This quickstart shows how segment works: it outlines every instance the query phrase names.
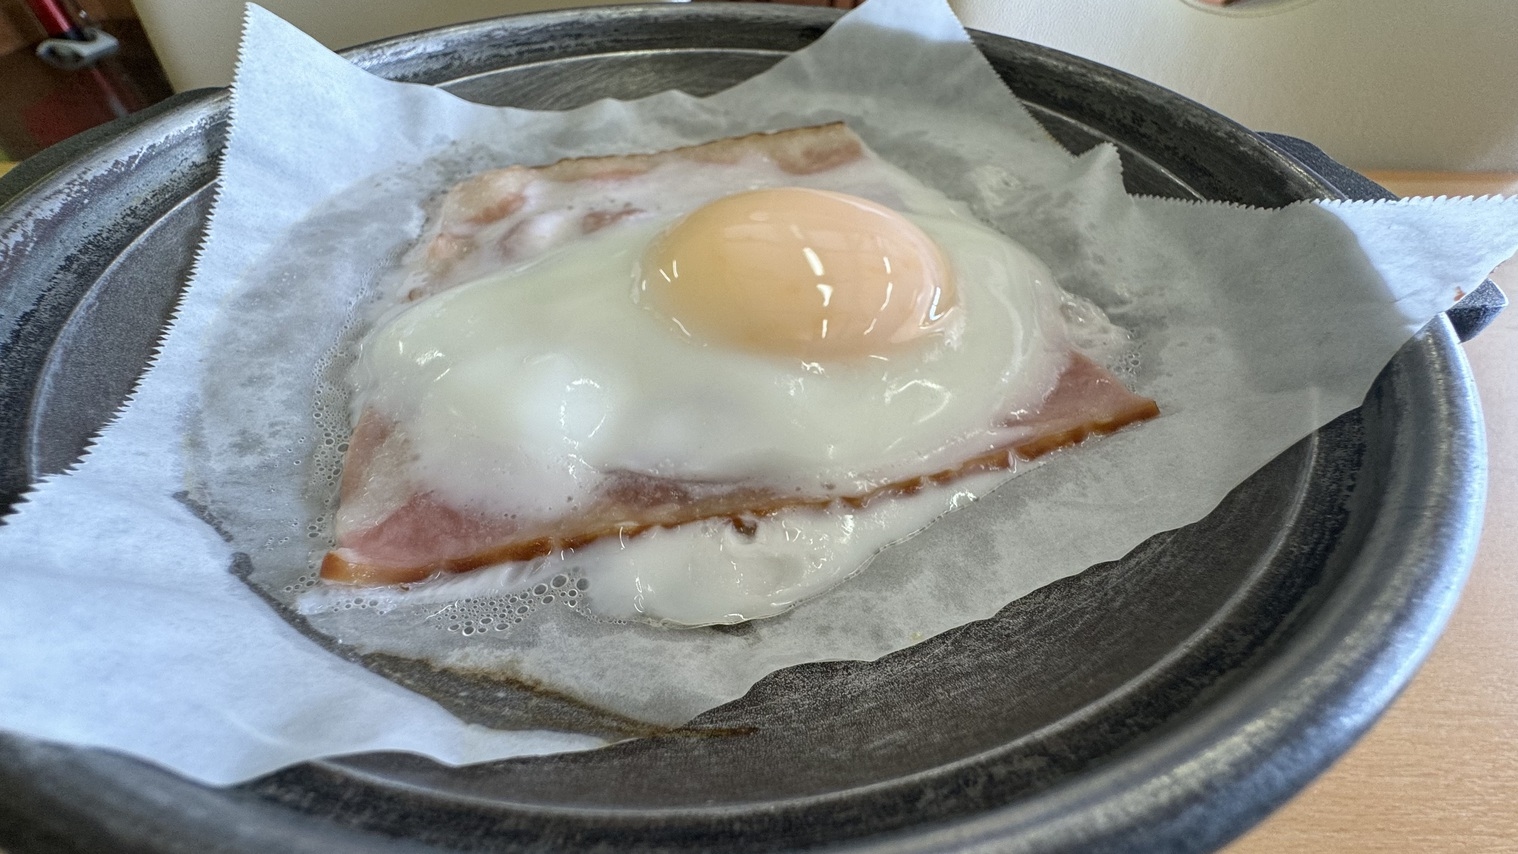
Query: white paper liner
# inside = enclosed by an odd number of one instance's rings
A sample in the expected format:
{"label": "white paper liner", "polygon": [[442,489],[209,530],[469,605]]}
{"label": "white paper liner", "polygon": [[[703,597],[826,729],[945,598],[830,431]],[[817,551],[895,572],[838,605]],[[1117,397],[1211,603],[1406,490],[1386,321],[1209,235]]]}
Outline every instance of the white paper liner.
{"label": "white paper liner", "polygon": [[[188,459],[232,460],[221,474],[259,478],[272,466],[309,462],[318,363],[336,342],[285,336],[302,381],[290,384],[274,427],[220,453],[203,422],[234,390],[204,377],[232,308],[284,277],[294,312],[344,312],[419,227],[420,196],[363,224],[365,234],[333,237],[372,246],[369,263],[302,267],[281,254],[297,224],[308,230],[343,223],[345,199],[439,187],[477,167],[653,149],[844,118],[880,154],[959,200],[1039,254],[1066,288],[1094,301],[1138,336],[1138,390],[1161,401],[1163,418],[1058,458],[883,555],[847,585],[740,636],[668,632],[590,633],[587,620],[540,620],[509,634],[517,672],[550,677],[554,689],[670,723],[734,698],[770,670],[805,661],[877,657],[976,618],[1056,579],[1121,556],[1149,536],[1202,518],[1236,484],[1310,431],[1359,404],[1381,367],[1409,336],[1518,248],[1518,202],[1503,199],[1303,204],[1275,211],[1125,196],[1114,150],[1102,147],[1076,159],[1057,147],[1008,93],[940,2],[870,0],[815,44],[757,78],[706,100],[675,93],[551,114],[481,107],[425,87],[388,83],[358,71],[258,7],[250,8],[217,204],[195,275],[150,375],[74,472],[42,482],[0,532],[0,561],[10,589],[0,607],[0,726],[29,736],[126,751],[210,784],[229,784],[305,759],[370,750],[408,750],[452,764],[595,746],[596,738],[539,731],[499,731],[460,722],[432,701],[397,686],[306,638],[230,569],[239,548],[201,518]],[[261,518],[287,522],[251,551],[253,568],[309,532],[283,509],[307,499],[299,476],[279,479],[268,505],[221,521],[227,534]],[[419,628],[395,621],[396,632],[365,644],[404,653]],[[574,649],[576,668],[542,655]],[[632,666],[639,680],[613,678]]]}

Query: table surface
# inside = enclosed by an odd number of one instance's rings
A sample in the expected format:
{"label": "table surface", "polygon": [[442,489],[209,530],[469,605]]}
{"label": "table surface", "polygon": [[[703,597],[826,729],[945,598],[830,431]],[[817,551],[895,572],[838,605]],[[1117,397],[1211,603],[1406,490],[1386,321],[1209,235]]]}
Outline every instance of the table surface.
{"label": "table surface", "polygon": [[[1225,850],[1225,854],[1282,854],[1286,852],[1333,852],[1337,854],[1518,852],[1518,526],[1510,521],[1518,512],[1518,307],[1508,310],[1464,348],[1476,378],[1487,429],[1490,480],[1486,519],[1477,557],[1461,600],[1442,638],[1408,688],[1362,741],[1325,774],[1274,815]],[[1372,173],[1370,177],[1400,195],[1518,193],[1518,174]],[[1518,260],[1502,266],[1492,277],[1518,305]]]}
{"label": "table surface", "polygon": [[[1340,854],[1513,852],[1518,849],[1518,632],[1518,529],[1507,520],[1518,514],[1518,357],[1518,308],[1515,304],[1465,348],[1478,385],[1488,431],[1490,479],[1485,528],[1467,587],[1443,637],[1409,687],[1363,740],[1325,774],[1276,813],[1225,850],[1225,854],[1286,854],[1290,852],[1334,852]],[[1370,172],[1372,178],[1400,195],[1475,195],[1518,192],[1518,174]],[[1518,305],[1518,261],[1515,257],[1492,275]],[[0,175],[11,165],[0,161]]]}

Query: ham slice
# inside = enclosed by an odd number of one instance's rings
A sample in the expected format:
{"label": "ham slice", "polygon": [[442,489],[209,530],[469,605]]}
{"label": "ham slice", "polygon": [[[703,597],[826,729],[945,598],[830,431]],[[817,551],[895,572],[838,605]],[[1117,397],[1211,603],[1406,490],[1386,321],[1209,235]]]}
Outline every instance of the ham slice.
{"label": "ham slice", "polygon": [[[368,586],[411,583],[435,576],[534,558],[614,535],[628,537],[656,527],[727,517],[742,530],[764,516],[791,507],[824,507],[837,501],[856,508],[974,473],[1005,468],[1158,415],[1156,402],[1130,392],[1117,378],[1085,356],[1075,352],[1038,411],[1008,419],[1010,441],[946,470],[926,472],[855,494],[783,495],[763,486],[736,484],[718,488],[630,472],[611,472],[591,500],[559,518],[526,522],[483,515],[454,506],[409,478],[411,456],[404,433],[377,411],[364,410],[348,442],[340,490],[335,547],[323,558],[320,575],[329,581]],[[407,273],[397,301],[422,299],[628,218],[644,215],[652,200],[622,201],[606,189],[672,163],[727,164],[758,157],[787,174],[813,174],[846,166],[866,156],[862,143],[842,123],[724,140],[655,154],[566,160],[544,167],[510,167],[476,175],[449,190],[416,248],[402,261]],[[602,205],[587,211],[565,204],[591,182]]]}
{"label": "ham slice", "polygon": [[622,202],[603,202],[604,206],[581,212],[564,202],[583,195],[581,189],[603,190],[671,164],[729,165],[759,157],[788,175],[807,175],[827,171],[865,158],[864,144],[842,122],[825,125],[738,137],[656,153],[571,159],[540,167],[514,166],[480,173],[454,186],[444,197],[430,228],[402,264],[415,270],[405,283],[402,299],[414,301],[480,277],[504,265],[532,257],[579,236],[592,233],[620,221],[649,213],[644,206],[659,202],[654,197]]}

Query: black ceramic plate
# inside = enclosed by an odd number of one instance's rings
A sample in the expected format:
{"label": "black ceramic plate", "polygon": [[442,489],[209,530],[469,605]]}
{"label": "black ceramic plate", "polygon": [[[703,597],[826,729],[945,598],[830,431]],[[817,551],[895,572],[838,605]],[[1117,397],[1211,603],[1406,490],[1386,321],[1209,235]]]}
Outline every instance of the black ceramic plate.
{"label": "black ceramic plate", "polygon": [[[302,765],[227,791],[203,788],[126,757],[9,737],[0,740],[0,842],[20,851],[87,850],[348,852],[415,849],[744,851],[837,846],[886,850],[1210,850],[1243,831],[1340,755],[1404,685],[1447,617],[1472,556],[1484,490],[1485,453],[1473,388],[1451,327],[1441,319],[1408,345],[1386,370],[1363,407],[1302,441],[1241,486],[1203,522],[1152,538],[1123,559],[1051,585],[978,622],[874,663],[822,663],[773,674],[741,700],[701,716],[699,728],[586,753],[451,769],[409,756],[374,755]],[[224,94],[201,92],[28,161],[0,185],[0,477],[8,502],[33,478],[65,468],[127,392],[144,365],[191,262],[227,109]],[[837,13],[791,7],[705,4],[556,12],[455,27],[354,49],[351,59],[391,78],[433,83],[486,103],[553,109],[674,87],[707,94],[753,74],[817,37]],[[1007,83],[1060,141],[1078,152],[1101,140],[1119,145],[1130,191],[1271,206],[1341,193],[1281,149],[1289,147],[1356,193],[1377,190],[1294,140],[1268,141],[1174,94],[1100,66],[1013,40],[977,34],[977,42]],[[483,711],[456,682],[438,697],[471,718]]]}

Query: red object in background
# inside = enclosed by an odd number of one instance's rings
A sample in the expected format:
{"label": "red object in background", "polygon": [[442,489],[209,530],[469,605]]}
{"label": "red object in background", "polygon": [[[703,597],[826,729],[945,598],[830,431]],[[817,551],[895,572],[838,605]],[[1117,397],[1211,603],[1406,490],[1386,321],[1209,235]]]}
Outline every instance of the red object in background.
{"label": "red object in background", "polygon": [[67,71],[49,66],[34,54],[34,44],[0,55],[0,160],[20,160],[77,133],[138,110],[170,96],[172,91],[138,21],[131,19],[111,19],[90,24],[111,33],[121,44],[118,53],[81,70]]}
{"label": "red object in background", "polygon": [[20,118],[23,129],[39,147],[46,147],[88,129],[136,111],[144,105],[129,81],[124,78],[119,68],[102,65],[68,73],[74,77],[71,85],[56,87],[22,108]]}
{"label": "red object in background", "polygon": [[28,5],[49,36],[55,38],[84,39],[82,15],[70,0],[28,0]]}

